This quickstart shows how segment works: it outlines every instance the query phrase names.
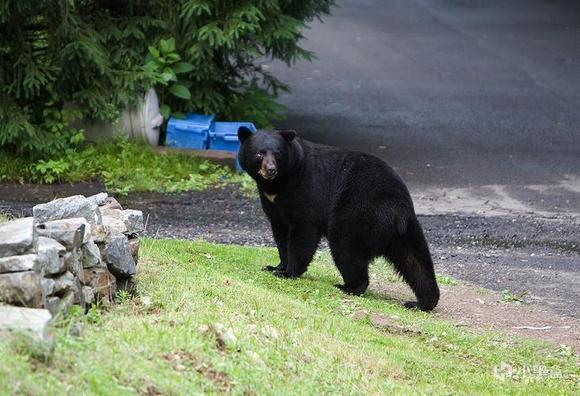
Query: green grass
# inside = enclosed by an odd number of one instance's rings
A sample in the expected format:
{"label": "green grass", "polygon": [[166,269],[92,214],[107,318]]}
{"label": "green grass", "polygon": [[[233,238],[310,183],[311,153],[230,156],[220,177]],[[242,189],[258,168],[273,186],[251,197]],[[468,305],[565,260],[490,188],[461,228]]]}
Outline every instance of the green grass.
{"label": "green grass", "polygon": [[247,175],[238,173],[224,166],[212,164],[206,160],[185,154],[175,153],[157,153],[148,146],[133,143],[123,139],[118,139],[112,142],[93,145],[87,145],[77,150],[68,150],[61,155],[50,159],[33,160],[0,150],[0,182],[26,182],[48,184],[60,182],[75,182],[99,180],[105,184],[107,190],[119,194],[125,194],[129,192],[178,192],[200,190],[213,186],[236,184],[244,191],[249,192],[255,189],[254,183]]}
{"label": "green grass", "polygon": [[[157,391],[163,394],[190,394],[230,392],[237,394],[305,395],[312,394],[523,394],[572,394],[577,391],[579,372],[575,356],[570,350],[547,344],[521,340],[509,340],[495,332],[477,333],[434,318],[430,314],[405,310],[386,296],[370,291],[363,297],[346,297],[332,286],[340,280],[326,253],[319,254],[306,275],[298,280],[282,280],[259,270],[263,265],[276,263],[275,249],[232,246],[186,241],[144,240],[139,270],[138,297],[131,299],[124,295],[122,303],[106,311],[96,311],[61,322],[56,331],[56,347],[50,360],[39,359],[26,348],[7,342],[0,343],[0,394],[131,394]],[[391,332],[374,326],[361,311],[388,316],[409,332]],[[494,377],[494,368],[503,364],[516,368],[516,376],[502,380]],[[82,337],[72,337],[68,331],[74,321],[81,321],[85,325]],[[375,278],[392,279],[392,273],[379,262],[375,267]],[[561,379],[554,375],[534,376],[533,369],[541,366],[550,373],[561,373]]]}

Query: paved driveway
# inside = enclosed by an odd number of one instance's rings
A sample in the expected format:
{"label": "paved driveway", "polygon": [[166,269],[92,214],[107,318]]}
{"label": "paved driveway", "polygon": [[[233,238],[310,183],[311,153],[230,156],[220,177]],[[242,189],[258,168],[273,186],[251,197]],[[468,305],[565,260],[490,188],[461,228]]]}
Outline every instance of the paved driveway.
{"label": "paved driveway", "polygon": [[[303,62],[290,69],[278,64],[266,65],[293,89],[283,100],[290,110],[288,120],[281,125],[292,127],[311,140],[362,150],[383,157],[396,168],[418,196],[440,201],[440,205],[417,203],[423,213],[457,211],[487,213],[503,212],[578,215],[580,209],[580,1],[513,0],[345,0],[321,23],[313,22],[303,46],[315,52],[319,59],[313,63]],[[462,196],[459,202],[441,197],[443,193]]]}
{"label": "paved driveway", "polygon": [[292,92],[281,97],[289,109],[289,118],[279,126],[291,127],[310,140],[356,149],[379,155],[393,165],[409,185],[420,217],[430,240],[438,270],[499,290],[522,292],[577,317],[580,292],[580,1],[536,0],[342,0],[329,18],[313,23],[302,46],[317,53],[318,61],[302,62],[290,69],[277,63],[265,65],[290,86]]}

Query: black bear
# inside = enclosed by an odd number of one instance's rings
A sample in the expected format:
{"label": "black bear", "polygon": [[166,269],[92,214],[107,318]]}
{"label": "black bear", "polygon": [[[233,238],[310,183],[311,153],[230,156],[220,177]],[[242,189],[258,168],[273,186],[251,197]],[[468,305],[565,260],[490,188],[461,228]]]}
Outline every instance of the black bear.
{"label": "black bear", "polygon": [[321,237],[327,238],[333,259],[343,278],[345,285],[336,285],[345,292],[357,295],[363,294],[369,285],[368,266],[373,258],[383,256],[389,260],[415,293],[418,302],[406,302],[405,307],[431,311],[438,303],[439,291],[428,246],[421,227],[416,217],[412,201],[406,185],[390,166],[380,159],[371,155],[317,144],[298,138],[293,130],[251,132],[248,128],[242,127],[237,131],[240,142],[239,159],[240,165],[257,183],[263,209],[270,222],[280,258],[280,265],[263,268],[282,278],[297,278],[305,272],[315,253]]}

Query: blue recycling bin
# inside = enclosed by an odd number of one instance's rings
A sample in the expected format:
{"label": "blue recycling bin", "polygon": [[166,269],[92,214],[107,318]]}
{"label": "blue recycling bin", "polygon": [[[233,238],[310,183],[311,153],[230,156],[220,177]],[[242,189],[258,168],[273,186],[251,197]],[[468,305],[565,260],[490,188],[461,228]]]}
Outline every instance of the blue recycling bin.
{"label": "blue recycling bin", "polygon": [[[257,132],[254,124],[250,122],[215,122],[215,115],[207,115],[190,113],[183,119],[171,117],[168,122],[166,132],[166,146],[179,148],[194,149],[202,150],[207,149],[234,152],[238,153],[239,147],[239,143],[237,134],[238,130],[241,126],[245,126],[253,132]],[[241,170],[238,160],[236,162],[236,169]]]}
{"label": "blue recycling bin", "polygon": [[169,119],[166,131],[166,146],[179,148],[200,149],[208,149],[209,143],[210,131],[213,127],[215,115],[206,115],[189,113],[184,119],[180,119],[173,117]]}
{"label": "blue recycling bin", "polygon": [[240,146],[237,133],[240,126],[245,126],[253,132],[257,132],[253,123],[249,122],[215,122],[212,129],[209,133],[209,149],[214,150],[221,150],[225,151],[238,152]]}
{"label": "blue recycling bin", "polygon": [[[214,150],[220,150],[234,152],[238,153],[240,145],[237,134],[238,130],[241,126],[245,126],[253,132],[256,132],[256,128],[252,122],[215,122],[211,131],[210,129],[209,145],[209,149]],[[236,160],[236,170],[242,171],[238,158]]]}

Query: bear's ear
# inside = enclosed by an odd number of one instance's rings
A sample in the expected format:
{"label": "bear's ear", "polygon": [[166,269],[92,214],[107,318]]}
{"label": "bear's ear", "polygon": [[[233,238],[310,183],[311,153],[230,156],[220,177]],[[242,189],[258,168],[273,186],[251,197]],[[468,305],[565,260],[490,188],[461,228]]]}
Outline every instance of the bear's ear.
{"label": "bear's ear", "polygon": [[289,143],[292,142],[297,135],[297,132],[294,130],[288,129],[286,130],[280,130],[279,132],[282,137]]}
{"label": "bear's ear", "polygon": [[238,138],[241,143],[244,143],[245,140],[253,134],[253,132],[248,128],[244,126],[240,126],[237,133],[238,134]]}

